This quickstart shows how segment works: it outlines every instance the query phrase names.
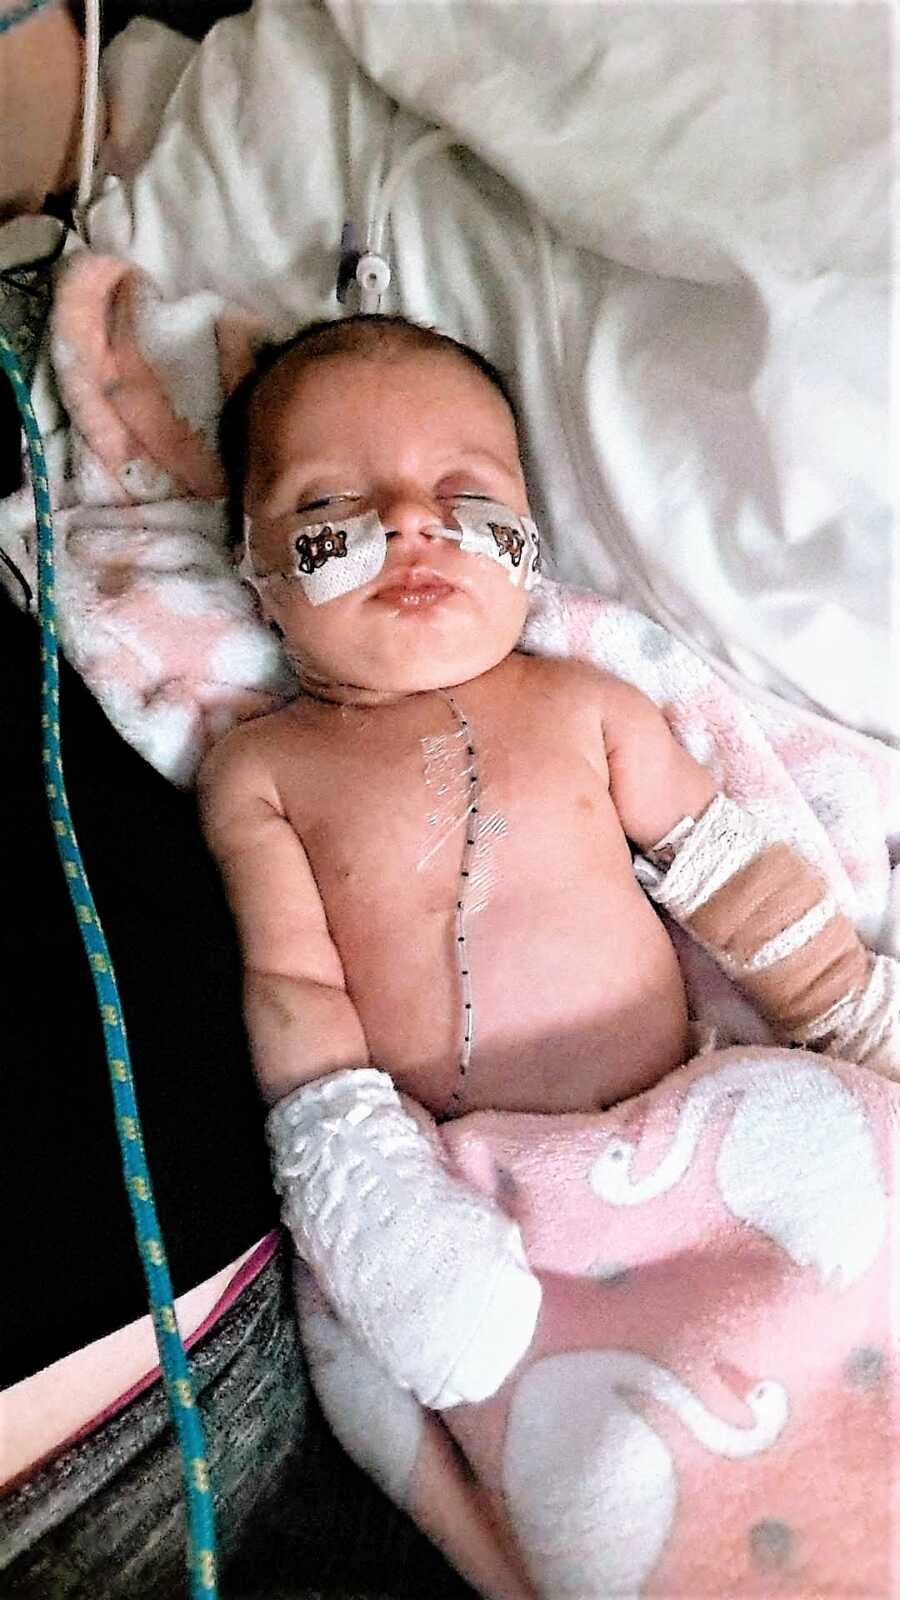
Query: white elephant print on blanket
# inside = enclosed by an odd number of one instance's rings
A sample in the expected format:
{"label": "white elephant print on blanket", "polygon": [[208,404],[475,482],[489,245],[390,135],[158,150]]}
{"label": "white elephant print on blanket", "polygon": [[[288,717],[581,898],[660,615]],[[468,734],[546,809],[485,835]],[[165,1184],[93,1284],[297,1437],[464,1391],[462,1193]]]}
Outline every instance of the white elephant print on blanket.
{"label": "white elephant print on blanket", "polygon": [[[456,1169],[516,1217],[545,1296],[533,1348],[492,1399],[434,1415],[382,1381],[362,1429],[353,1422],[376,1368],[334,1318],[309,1279],[299,1299],[314,1381],[338,1435],[485,1594],[557,1600],[699,1595],[817,1600],[821,1594],[890,1594],[894,1482],[900,1460],[896,1338],[892,1332],[892,1199],[896,1194],[900,1088],[866,1071],[796,1050],[744,1046],[701,1056],[639,1098],[606,1112],[551,1117],[478,1112],[439,1131]],[[521,1562],[522,1580],[504,1582],[487,1554],[491,1539]]]}

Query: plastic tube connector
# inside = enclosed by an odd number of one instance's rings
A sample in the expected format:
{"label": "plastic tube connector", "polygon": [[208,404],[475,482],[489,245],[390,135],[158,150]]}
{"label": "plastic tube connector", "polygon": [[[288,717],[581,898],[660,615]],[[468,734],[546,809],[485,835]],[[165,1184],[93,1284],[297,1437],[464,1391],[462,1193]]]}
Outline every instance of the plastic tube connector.
{"label": "plastic tube connector", "polygon": [[365,252],[357,263],[355,276],[360,289],[360,310],[364,315],[379,312],[382,297],[391,280],[391,272],[388,262],[379,254],[372,252]]}

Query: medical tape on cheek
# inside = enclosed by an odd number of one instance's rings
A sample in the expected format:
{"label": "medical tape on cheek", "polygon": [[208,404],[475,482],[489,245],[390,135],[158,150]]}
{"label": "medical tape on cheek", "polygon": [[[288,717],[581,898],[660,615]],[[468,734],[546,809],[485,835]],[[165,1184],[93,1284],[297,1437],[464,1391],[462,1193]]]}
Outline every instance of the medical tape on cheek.
{"label": "medical tape on cheek", "polygon": [[487,556],[502,566],[515,586],[530,590],[540,582],[541,570],[540,540],[536,524],[529,518],[521,516],[499,502],[481,501],[474,503],[462,502],[454,508],[454,516],[461,532],[460,548],[463,552]]}
{"label": "medical tape on cheek", "polygon": [[238,570],[240,575],[258,594],[276,578],[298,580],[311,605],[319,606],[366,585],[382,571],[386,557],[387,543],[385,531],[377,513],[372,511],[356,517],[308,525],[298,528],[292,539],[293,552],[290,565],[278,573],[261,576],[256,573],[251,544],[252,520],[246,516],[244,522],[244,554]]}

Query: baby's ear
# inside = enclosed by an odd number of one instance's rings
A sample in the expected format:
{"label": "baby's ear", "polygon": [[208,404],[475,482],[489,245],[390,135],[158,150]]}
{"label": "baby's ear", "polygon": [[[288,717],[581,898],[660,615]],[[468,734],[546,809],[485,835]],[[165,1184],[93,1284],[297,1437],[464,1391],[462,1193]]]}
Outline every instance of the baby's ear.
{"label": "baby's ear", "polygon": [[218,353],[223,399],[227,399],[252,369],[259,349],[265,341],[265,329],[260,319],[248,313],[232,308],[222,313],[217,320],[215,330]]}
{"label": "baby's ear", "polygon": [[247,559],[247,531],[249,520],[245,513],[243,520],[243,537],[233,546],[232,553],[233,569],[246,590],[251,594],[258,617],[275,637],[281,642],[285,636],[284,630],[276,620],[271,616],[263,594],[254,579],[251,566]]}

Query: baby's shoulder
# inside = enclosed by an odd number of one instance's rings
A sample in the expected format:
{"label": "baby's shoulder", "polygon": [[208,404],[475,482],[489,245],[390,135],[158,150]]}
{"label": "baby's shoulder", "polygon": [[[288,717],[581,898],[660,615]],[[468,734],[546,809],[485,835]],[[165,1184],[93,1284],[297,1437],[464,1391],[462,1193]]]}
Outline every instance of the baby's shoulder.
{"label": "baby's shoulder", "polygon": [[535,714],[545,725],[564,732],[585,749],[595,750],[601,746],[608,752],[612,746],[619,746],[644,730],[655,729],[663,722],[659,709],[643,692],[627,681],[586,661],[569,658],[547,658],[534,656],[523,658],[529,663],[527,676],[535,706]]}
{"label": "baby's shoulder", "polygon": [[268,714],[239,723],[214,744],[202,762],[198,775],[198,790],[202,797],[224,790],[249,790],[266,791],[277,785],[280,771],[286,755],[302,736],[301,726],[290,705]]}
{"label": "baby's shoulder", "polygon": [[562,709],[603,711],[605,707],[626,695],[639,693],[622,680],[589,662],[569,657],[562,658],[529,655],[522,657],[526,682],[533,694],[557,699]]}

